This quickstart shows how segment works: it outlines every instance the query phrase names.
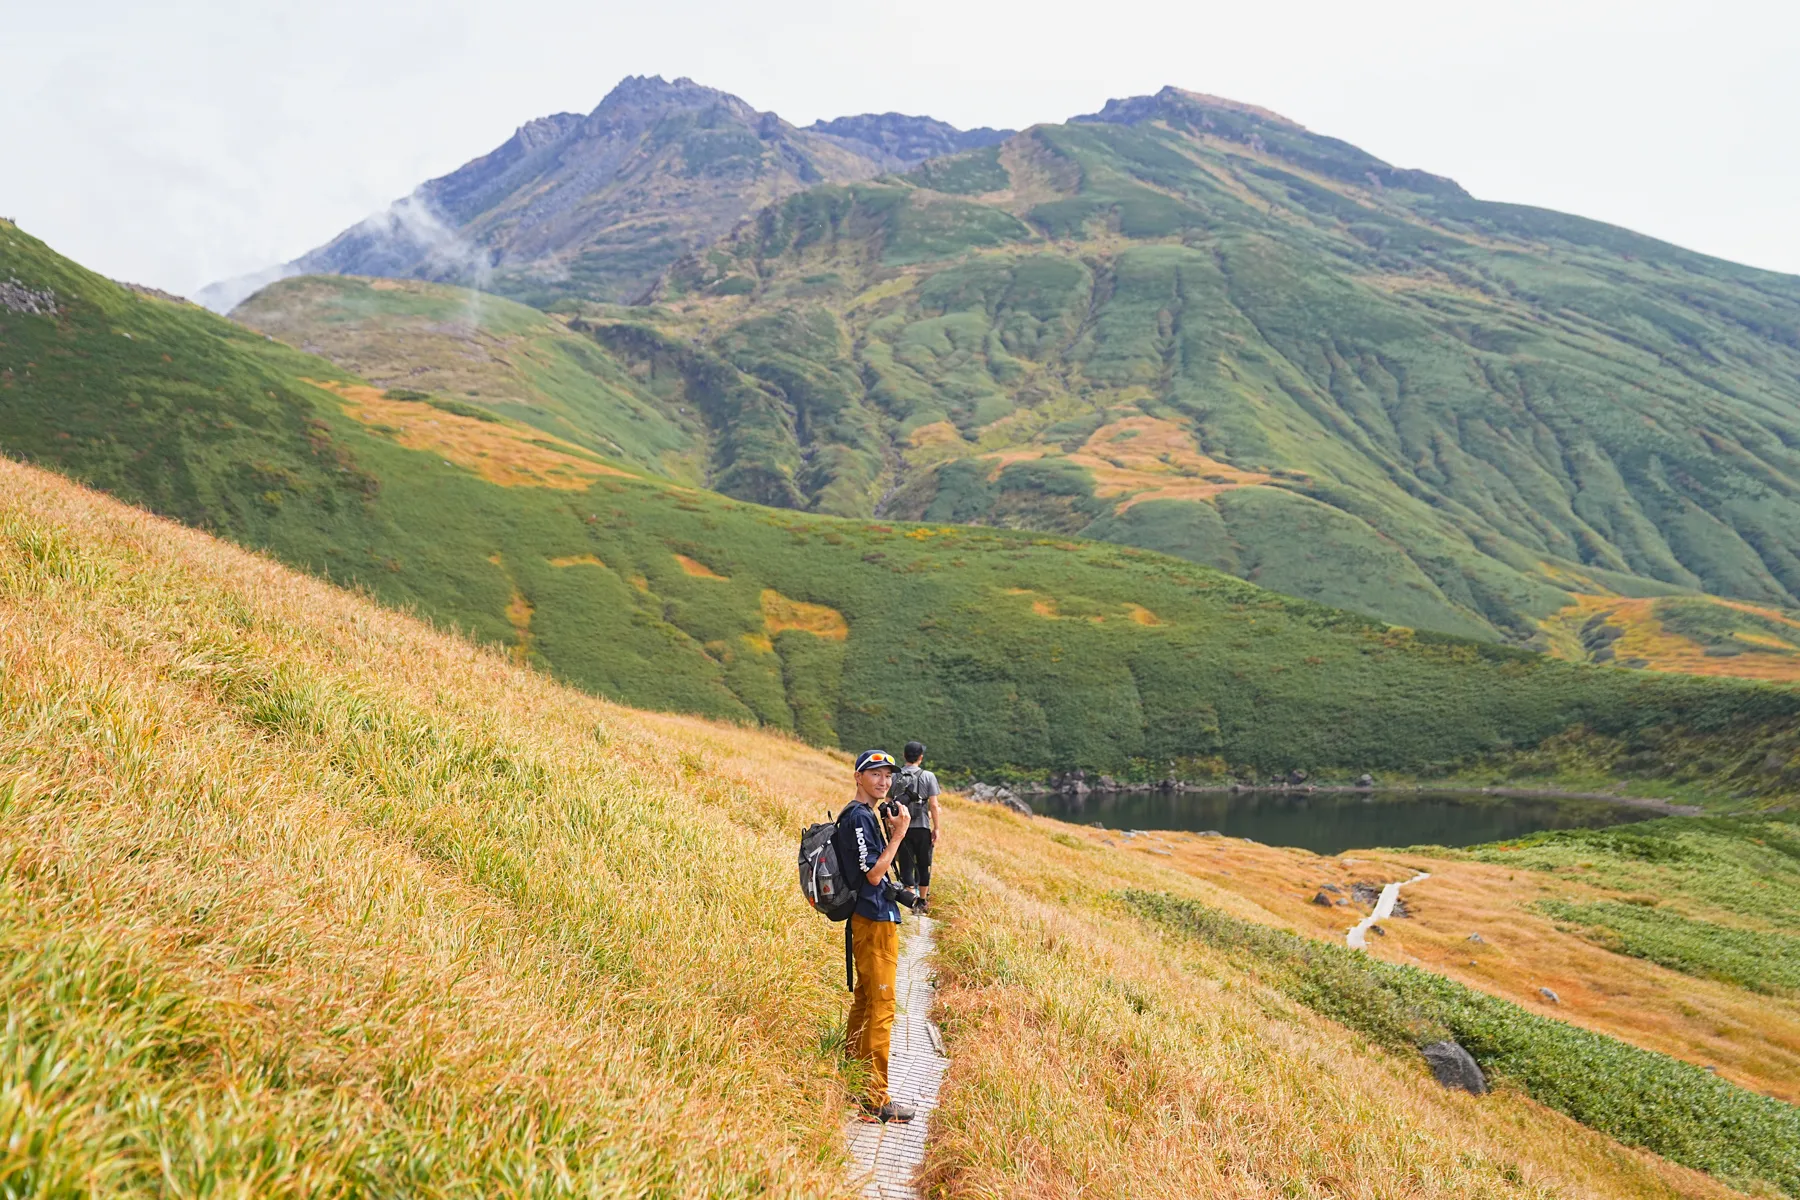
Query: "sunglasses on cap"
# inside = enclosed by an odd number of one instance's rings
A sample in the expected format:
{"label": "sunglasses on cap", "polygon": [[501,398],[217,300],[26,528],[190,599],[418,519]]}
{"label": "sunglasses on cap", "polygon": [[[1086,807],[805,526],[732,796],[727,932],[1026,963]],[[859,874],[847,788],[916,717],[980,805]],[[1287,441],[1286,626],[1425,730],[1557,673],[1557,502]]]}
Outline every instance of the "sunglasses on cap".
{"label": "sunglasses on cap", "polygon": [[855,771],[859,773],[867,770],[885,767],[891,770],[898,770],[898,765],[894,758],[884,751],[874,750],[865,752],[856,760]]}

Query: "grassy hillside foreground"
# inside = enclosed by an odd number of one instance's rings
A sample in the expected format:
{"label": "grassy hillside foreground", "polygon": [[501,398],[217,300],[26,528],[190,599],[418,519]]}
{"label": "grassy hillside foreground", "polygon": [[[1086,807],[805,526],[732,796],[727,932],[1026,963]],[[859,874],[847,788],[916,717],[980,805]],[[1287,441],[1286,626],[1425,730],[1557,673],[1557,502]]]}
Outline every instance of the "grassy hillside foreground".
{"label": "grassy hillside foreground", "polygon": [[[842,1191],[837,931],[805,912],[788,879],[794,830],[844,796],[844,762],[780,738],[688,718],[640,714],[572,692],[448,635],[25,466],[0,464],[0,904],[5,916],[0,1085],[7,1194],[832,1195]],[[955,1062],[928,1169],[942,1194],[960,1196],[1723,1196],[1718,1183],[1605,1139],[1509,1091],[1478,1101],[1441,1091],[1420,1068],[1254,983],[1225,956],[1163,938],[1108,897],[1134,887],[1240,908],[1242,900],[1141,856],[1101,858],[1040,823],[953,802],[945,894],[946,1028]]]}
{"label": "grassy hillside foreground", "polygon": [[516,656],[610,699],[772,727],[822,745],[853,746],[922,736],[949,770],[997,776],[1079,767],[1137,778],[1283,770],[1438,775],[1490,758],[1498,775],[1615,784],[1713,801],[1800,793],[1800,693],[1770,687],[1578,668],[1521,651],[1420,634],[1271,593],[1204,566],[1134,548],[1015,531],[857,521],[770,509],[632,472],[578,444],[449,397],[377,390],[339,368],[197,309],[134,296],[6,225],[0,267],[50,298],[54,312],[0,314],[0,446],[130,500],[511,648]]}

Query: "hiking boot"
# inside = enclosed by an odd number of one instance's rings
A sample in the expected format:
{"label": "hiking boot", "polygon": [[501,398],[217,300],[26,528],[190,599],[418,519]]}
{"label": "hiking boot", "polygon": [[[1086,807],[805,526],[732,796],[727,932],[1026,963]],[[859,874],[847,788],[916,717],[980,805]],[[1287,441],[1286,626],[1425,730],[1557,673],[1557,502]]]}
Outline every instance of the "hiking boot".
{"label": "hiking boot", "polygon": [[894,1123],[905,1124],[911,1122],[916,1114],[915,1109],[909,1106],[890,1101],[879,1109],[876,1114],[876,1118],[882,1123]]}

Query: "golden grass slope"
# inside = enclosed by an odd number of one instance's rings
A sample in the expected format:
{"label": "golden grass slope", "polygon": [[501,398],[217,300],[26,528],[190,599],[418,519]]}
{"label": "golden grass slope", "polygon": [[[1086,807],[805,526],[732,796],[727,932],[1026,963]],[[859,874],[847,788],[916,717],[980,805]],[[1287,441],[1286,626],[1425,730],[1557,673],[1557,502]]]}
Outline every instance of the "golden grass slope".
{"label": "golden grass slope", "polygon": [[[1083,828],[1070,834],[1112,855],[1168,854],[1167,864],[1243,900],[1242,916],[1337,943],[1366,908],[1315,905],[1311,899],[1328,884],[1341,888],[1347,899],[1351,882],[1385,883],[1428,871],[1432,877],[1403,891],[1410,916],[1382,922],[1383,935],[1368,938],[1369,952],[1390,961],[1418,966],[1550,1016],[1717,1071],[1739,1085],[1791,1102],[1800,1102],[1800,1001],[1790,997],[1762,995],[1609,951],[1535,910],[1534,903],[1552,897],[1581,901],[1618,898],[1577,878],[1393,851],[1355,852],[1333,857],[1239,840],[1172,833],[1115,842],[1110,835]],[[1548,987],[1559,996],[1554,1004],[1539,990]]]}
{"label": "golden grass slope", "polygon": [[11,464],[0,465],[0,772],[6,811],[0,835],[8,1024],[0,1035],[0,1120],[17,1138],[3,1160],[13,1175],[100,1194],[146,1191],[256,1195],[828,1195],[839,1180],[834,929],[769,900],[791,893],[788,831],[803,815],[786,792],[614,708],[507,666],[504,659],[244,553]]}
{"label": "golden grass slope", "polygon": [[1250,917],[1253,904],[1170,868],[1160,856],[1108,850],[1046,820],[1029,820],[992,808],[953,804],[939,854],[948,878],[933,894],[954,915],[939,938],[942,1015],[952,1060],[928,1162],[929,1175],[956,1196],[1113,1197],[1610,1197],[1735,1194],[1712,1180],[1612,1142],[1508,1091],[1479,1100],[1443,1091],[1412,1061],[1397,1059],[1258,985],[1197,943],[1150,931],[1105,898],[1119,887],[1170,889]]}
{"label": "golden grass slope", "polygon": [[[846,799],[844,758],[729,726],[623,709],[565,689],[456,638],[38,471],[0,461],[0,997],[0,1121],[10,1133],[0,1170],[18,1195],[845,1196],[839,931],[806,911],[791,880],[796,830]],[[1710,1180],[1616,1145],[1510,1093],[1479,1100],[1440,1091],[1416,1061],[1396,1059],[1265,991],[1202,950],[1151,931],[1105,898],[1118,886],[1164,889],[1240,908],[1248,903],[1150,856],[1102,852],[1055,825],[950,800],[944,856],[943,1018],[954,1059],[927,1166],[935,1194],[949,1196],[1619,1197],[1727,1194]]]}

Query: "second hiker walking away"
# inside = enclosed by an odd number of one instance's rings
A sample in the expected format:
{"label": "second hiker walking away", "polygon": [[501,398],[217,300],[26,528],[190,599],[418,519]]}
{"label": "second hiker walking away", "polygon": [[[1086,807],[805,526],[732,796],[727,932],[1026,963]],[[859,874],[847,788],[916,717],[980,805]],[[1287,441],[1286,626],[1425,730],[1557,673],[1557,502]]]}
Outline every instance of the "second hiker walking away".
{"label": "second hiker walking away", "polygon": [[941,818],[938,798],[941,789],[935,774],[922,766],[926,746],[919,741],[909,741],[903,748],[905,764],[893,779],[890,796],[903,804],[911,819],[901,842],[897,862],[901,884],[917,889],[923,901],[928,902],[934,853],[941,827]]}

